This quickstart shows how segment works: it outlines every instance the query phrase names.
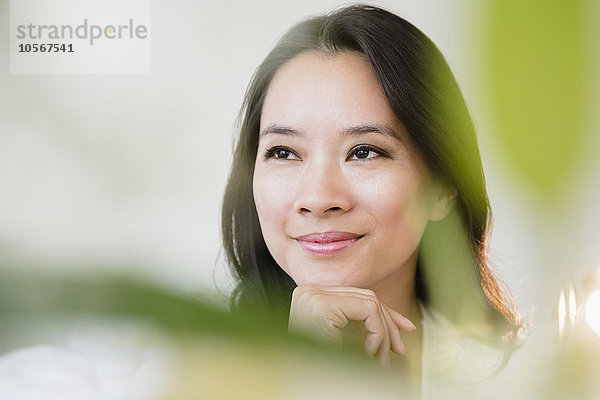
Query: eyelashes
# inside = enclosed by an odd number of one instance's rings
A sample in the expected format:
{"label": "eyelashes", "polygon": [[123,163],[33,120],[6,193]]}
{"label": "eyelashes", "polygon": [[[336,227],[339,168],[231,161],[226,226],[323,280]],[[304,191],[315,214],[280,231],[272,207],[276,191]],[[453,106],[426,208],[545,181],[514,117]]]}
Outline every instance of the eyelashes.
{"label": "eyelashes", "polygon": [[[380,157],[389,157],[389,154],[384,150],[375,146],[369,145],[358,145],[349,151],[345,160],[349,160],[351,159],[365,161]],[[274,146],[266,150],[264,157],[266,159],[271,159],[269,158],[284,160],[301,160],[301,157],[291,148],[284,146]]]}
{"label": "eyelashes", "polygon": [[[370,145],[360,145],[353,148],[349,153],[347,157],[348,159],[352,156],[356,156],[356,159],[363,160],[368,160],[373,158],[382,157],[388,157],[389,159],[389,154],[384,150],[374,146]],[[374,157],[370,157],[371,153],[373,153]]]}
{"label": "eyelashes", "polygon": [[300,158],[295,151],[287,147],[283,146],[275,146],[268,149],[265,153],[265,159],[273,158],[280,159],[288,159],[292,154],[296,159],[300,159]]}

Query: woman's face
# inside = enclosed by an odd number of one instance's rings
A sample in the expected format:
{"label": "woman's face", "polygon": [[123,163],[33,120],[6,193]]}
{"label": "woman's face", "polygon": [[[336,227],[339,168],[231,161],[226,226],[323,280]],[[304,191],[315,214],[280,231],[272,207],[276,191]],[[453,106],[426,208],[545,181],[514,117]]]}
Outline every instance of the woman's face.
{"label": "woman's face", "polygon": [[344,52],[334,56],[311,53],[300,54],[280,68],[270,83],[262,110],[259,142],[253,181],[254,199],[266,245],[277,263],[298,284],[314,284],[336,286],[354,286],[374,289],[399,279],[412,279],[416,261],[418,244],[431,213],[434,200],[431,177],[421,157],[413,147],[401,123],[394,115],[372,68],[364,56],[357,53]]}

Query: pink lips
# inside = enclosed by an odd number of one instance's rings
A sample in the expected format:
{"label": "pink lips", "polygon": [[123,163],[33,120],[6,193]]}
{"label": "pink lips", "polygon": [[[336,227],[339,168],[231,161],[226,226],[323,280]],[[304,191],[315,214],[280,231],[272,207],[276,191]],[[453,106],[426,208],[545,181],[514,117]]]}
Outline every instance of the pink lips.
{"label": "pink lips", "polygon": [[325,232],[323,233],[314,233],[297,237],[295,238],[304,249],[310,252],[323,255],[331,255],[342,251],[354,245],[362,236],[353,233],[343,232]]}

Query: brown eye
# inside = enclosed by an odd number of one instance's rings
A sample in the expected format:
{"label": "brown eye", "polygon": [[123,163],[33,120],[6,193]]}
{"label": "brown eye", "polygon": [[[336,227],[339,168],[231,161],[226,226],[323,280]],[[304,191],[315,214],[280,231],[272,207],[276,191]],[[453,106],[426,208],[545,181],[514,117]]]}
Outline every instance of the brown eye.
{"label": "brown eye", "polygon": [[289,157],[290,153],[288,150],[282,149],[277,149],[274,154],[275,158],[279,158],[284,159]]}
{"label": "brown eye", "polygon": [[356,151],[355,156],[360,159],[368,158],[369,153],[370,151],[368,150],[363,149]]}

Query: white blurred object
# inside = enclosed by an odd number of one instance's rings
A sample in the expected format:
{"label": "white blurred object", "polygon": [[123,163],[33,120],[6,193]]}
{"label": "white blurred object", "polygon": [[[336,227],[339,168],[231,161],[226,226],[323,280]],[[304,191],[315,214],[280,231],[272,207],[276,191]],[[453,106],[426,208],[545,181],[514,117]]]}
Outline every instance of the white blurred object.
{"label": "white blurred object", "polygon": [[588,325],[596,334],[600,336],[600,290],[596,290],[590,294],[585,304],[585,319]]}
{"label": "white blurred object", "polygon": [[558,332],[559,344],[562,343],[563,337],[564,337],[565,327],[566,305],[564,290],[561,290],[559,297],[558,316]]}
{"label": "white blurred object", "polygon": [[169,362],[165,352],[157,348],[147,347],[136,341],[129,333],[118,330],[110,332],[105,329],[96,329],[91,334],[87,329],[84,333],[79,332],[68,339],[65,344],[38,345],[17,349],[0,356],[0,399],[40,400],[157,400],[166,390],[168,383],[167,366]]}

